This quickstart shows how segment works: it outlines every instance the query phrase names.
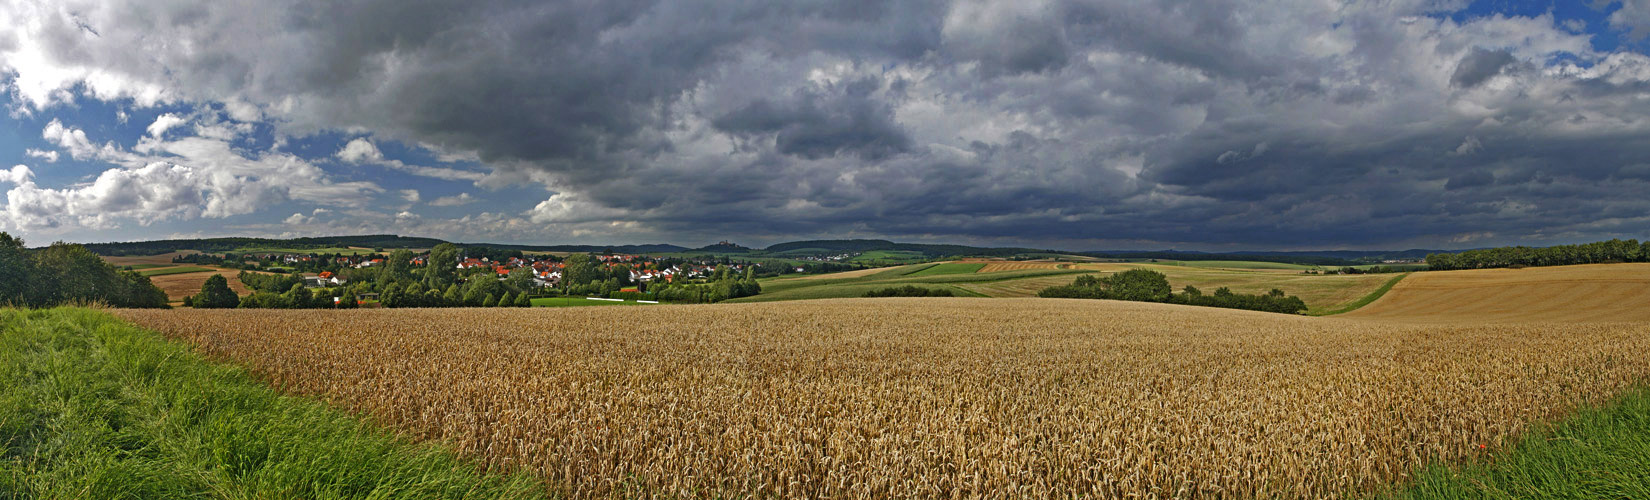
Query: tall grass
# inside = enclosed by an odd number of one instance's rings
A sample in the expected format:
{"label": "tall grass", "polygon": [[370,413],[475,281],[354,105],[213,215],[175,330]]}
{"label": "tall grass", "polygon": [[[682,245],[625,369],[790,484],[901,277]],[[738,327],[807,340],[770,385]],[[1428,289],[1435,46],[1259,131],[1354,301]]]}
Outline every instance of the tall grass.
{"label": "tall grass", "polygon": [[1608,498],[1631,499],[1650,498],[1650,390],[1639,390],[1627,394],[1613,404],[1600,408],[1582,410],[1570,418],[1553,425],[1541,427],[1515,442],[1504,454],[1492,455],[1486,446],[1485,460],[1457,469],[1438,463],[1427,467],[1407,490],[1391,495],[1404,499],[1564,498]]}
{"label": "tall grass", "polygon": [[184,347],[98,311],[68,308],[51,310],[0,310],[0,495],[0,499],[243,498],[543,498],[538,483],[522,477],[491,475],[433,445],[415,445],[315,401],[279,395],[238,369],[210,362]]}

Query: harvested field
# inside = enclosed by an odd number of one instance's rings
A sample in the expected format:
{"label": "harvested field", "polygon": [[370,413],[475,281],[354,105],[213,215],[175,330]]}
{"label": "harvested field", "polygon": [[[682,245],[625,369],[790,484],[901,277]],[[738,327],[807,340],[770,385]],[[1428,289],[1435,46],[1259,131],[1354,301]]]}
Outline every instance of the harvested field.
{"label": "harvested field", "polygon": [[781,280],[811,280],[830,279],[855,278],[867,276],[892,269],[888,267],[878,267],[834,273],[809,275],[798,277],[784,278]]}
{"label": "harvested field", "polygon": [[1132,263],[1107,263],[1103,264],[1079,264],[1076,268],[1112,272],[1116,272],[1137,268],[1147,269],[1165,274],[1172,288],[1178,291],[1188,285],[1197,287],[1207,294],[1220,287],[1227,287],[1236,293],[1263,294],[1274,288],[1281,289],[1290,295],[1297,295],[1314,311],[1333,310],[1359,300],[1385,283],[1392,275],[1307,275],[1295,271],[1262,269],[1254,270],[1206,268],[1164,264]]}
{"label": "harvested field", "polygon": [[1041,290],[1055,286],[1070,285],[1075,279],[1077,275],[1055,275],[1021,279],[978,283],[964,283],[956,286],[990,297],[1009,298],[1035,297]]}
{"label": "harvested field", "polygon": [[998,261],[990,261],[981,269],[977,272],[985,273],[1005,271],[1010,271],[1034,269],[1066,269],[1072,267],[1070,264],[1065,264],[1053,262],[1020,262]]}
{"label": "harvested field", "polygon": [[195,266],[171,266],[169,267],[157,267],[136,271],[141,275],[150,277],[177,274],[182,274],[200,272],[210,272],[216,268],[211,268]]}
{"label": "harvested field", "polygon": [[1344,317],[1430,323],[1468,323],[1650,321],[1650,267],[1650,263],[1630,263],[1528,268],[1425,272],[1413,274],[1395,286],[1386,296]]}
{"label": "harvested field", "polygon": [[1650,325],[1623,323],[1548,325],[1414,325],[1111,301],[959,298],[855,300],[622,308],[299,311],[261,310],[117,311],[126,318],[245,365],[280,388],[321,397],[417,436],[442,440],[489,463],[529,469],[569,497],[1010,498],[1153,496],[1334,497],[1379,489],[1431,460],[1472,461],[1540,419],[1559,418],[1578,406],[1599,403],[1650,376]]}
{"label": "harvested field", "polygon": [[240,295],[244,296],[250,294],[251,290],[245,287],[237,277],[239,270],[214,267],[210,267],[206,271],[177,274],[165,274],[150,276],[151,282],[165,292],[169,301],[181,301],[184,297],[197,294],[208,277],[215,275],[222,275],[226,277],[230,288]]}

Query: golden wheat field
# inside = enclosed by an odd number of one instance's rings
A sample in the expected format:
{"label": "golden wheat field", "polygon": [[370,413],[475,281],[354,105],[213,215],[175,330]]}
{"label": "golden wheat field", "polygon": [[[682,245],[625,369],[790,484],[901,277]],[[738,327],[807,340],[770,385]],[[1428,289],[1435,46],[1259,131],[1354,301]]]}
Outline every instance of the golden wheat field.
{"label": "golden wheat field", "polygon": [[1630,321],[1650,321],[1650,268],[1650,263],[1625,263],[1515,269],[1494,269],[1415,273],[1403,280],[1383,299],[1350,313],[1346,317],[1399,322],[1448,323],[1516,323]]}
{"label": "golden wheat field", "polygon": [[1534,421],[1557,418],[1580,405],[1597,404],[1650,376],[1650,325],[1635,323],[1428,325],[1361,319],[1313,318],[1156,304],[1082,300],[959,299],[857,299],[623,309],[606,308],[304,311],[119,311],[120,315],[243,365],[287,391],[316,395],[419,437],[441,440],[492,465],[530,470],[567,496],[852,498],[1339,497],[1381,490],[1429,460],[1478,460]]}

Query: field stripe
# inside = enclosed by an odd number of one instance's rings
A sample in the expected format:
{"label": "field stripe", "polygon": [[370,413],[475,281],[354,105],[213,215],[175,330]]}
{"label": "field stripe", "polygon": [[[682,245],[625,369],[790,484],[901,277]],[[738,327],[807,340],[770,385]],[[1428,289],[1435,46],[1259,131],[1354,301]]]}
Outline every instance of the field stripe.
{"label": "field stripe", "polygon": [[1308,314],[1314,316],[1328,316],[1347,313],[1361,308],[1379,299],[1388,293],[1392,288],[1410,274],[1408,273],[1403,273],[1387,281],[1380,287],[1373,291],[1369,294],[1343,307],[1330,311],[1318,313],[1309,311]]}

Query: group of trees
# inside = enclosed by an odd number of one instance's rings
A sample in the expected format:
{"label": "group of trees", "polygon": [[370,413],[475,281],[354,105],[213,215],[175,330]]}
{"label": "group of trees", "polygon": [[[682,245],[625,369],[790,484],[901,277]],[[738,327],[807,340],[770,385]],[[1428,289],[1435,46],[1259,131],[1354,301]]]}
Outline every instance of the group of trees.
{"label": "group of trees", "polygon": [[302,284],[298,284],[281,293],[265,291],[257,291],[241,299],[238,307],[247,308],[298,309],[329,308],[354,308],[358,306],[358,297],[350,287],[309,289]]}
{"label": "group of trees", "polygon": [[1151,270],[1135,269],[1103,277],[1085,275],[1077,277],[1072,285],[1050,287],[1039,292],[1039,297],[1101,299],[1171,303],[1187,305],[1241,309],[1294,314],[1304,312],[1307,308],[1302,300],[1294,296],[1287,296],[1282,290],[1274,289],[1263,295],[1236,294],[1226,287],[1221,287],[1212,295],[1206,295],[1196,288],[1188,285],[1179,295],[1174,293],[1165,275]]}
{"label": "group of trees", "polygon": [[952,297],[953,293],[949,289],[919,287],[912,285],[907,285],[902,287],[891,287],[868,291],[863,297]]}
{"label": "group of trees", "polygon": [[1188,285],[1181,294],[1174,294],[1168,302],[1177,304],[1250,310],[1290,314],[1297,314],[1308,309],[1304,301],[1295,296],[1288,296],[1280,289],[1273,289],[1265,295],[1238,294],[1225,287],[1218,288],[1213,295],[1204,295],[1198,288]]}
{"label": "group of trees", "polygon": [[1445,270],[1548,266],[1619,262],[1633,262],[1650,261],[1650,240],[1642,244],[1634,239],[1625,240],[1613,239],[1608,241],[1537,248],[1520,246],[1472,250],[1455,253],[1442,253],[1430,254],[1425,258],[1429,268],[1435,270]]}
{"label": "group of trees", "polygon": [[1078,276],[1071,285],[1051,287],[1038,292],[1040,297],[1104,299],[1155,302],[1167,302],[1173,292],[1164,274],[1144,269],[1134,269],[1102,277],[1087,275]]}
{"label": "group of trees", "polygon": [[65,304],[80,304],[101,303],[117,307],[148,308],[168,308],[166,295],[146,277],[132,271],[121,271],[81,245],[56,243],[44,249],[32,250],[26,248],[23,241],[0,231],[0,305],[35,307],[48,307]]}
{"label": "group of trees", "polygon": [[1326,270],[1322,271],[1310,269],[1302,272],[1304,274],[1335,274],[1348,275],[1379,274],[1400,273],[1413,271],[1415,269],[1392,266],[1382,266],[1378,265],[1365,268],[1351,267],[1344,267],[1334,270]]}
{"label": "group of trees", "polygon": [[467,250],[451,243],[443,243],[432,248],[426,266],[418,271],[411,262],[414,256],[410,250],[397,250],[391,253],[375,276],[381,306],[394,308],[409,307],[487,307],[528,305],[527,296],[532,284],[530,271],[524,271],[521,278],[512,273],[510,281],[501,281],[493,277],[491,269],[486,269],[486,274],[478,274],[462,281],[456,265]]}
{"label": "group of trees", "polygon": [[531,303],[530,289],[512,290],[504,281],[488,278],[471,280],[463,284],[453,283],[444,288],[427,288],[421,283],[416,282],[408,284],[402,289],[390,288],[380,294],[380,303],[385,307],[529,307]]}
{"label": "group of trees", "polygon": [[302,275],[288,274],[268,274],[248,272],[243,270],[237,276],[238,280],[248,288],[257,291],[280,293],[290,290],[294,286],[301,286],[305,283]]}
{"label": "group of trees", "polygon": [[658,299],[662,301],[690,303],[712,303],[735,298],[757,295],[761,292],[761,287],[754,275],[754,268],[748,266],[742,276],[726,266],[718,266],[703,284],[681,283],[659,284],[653,285],[649,290]]}

